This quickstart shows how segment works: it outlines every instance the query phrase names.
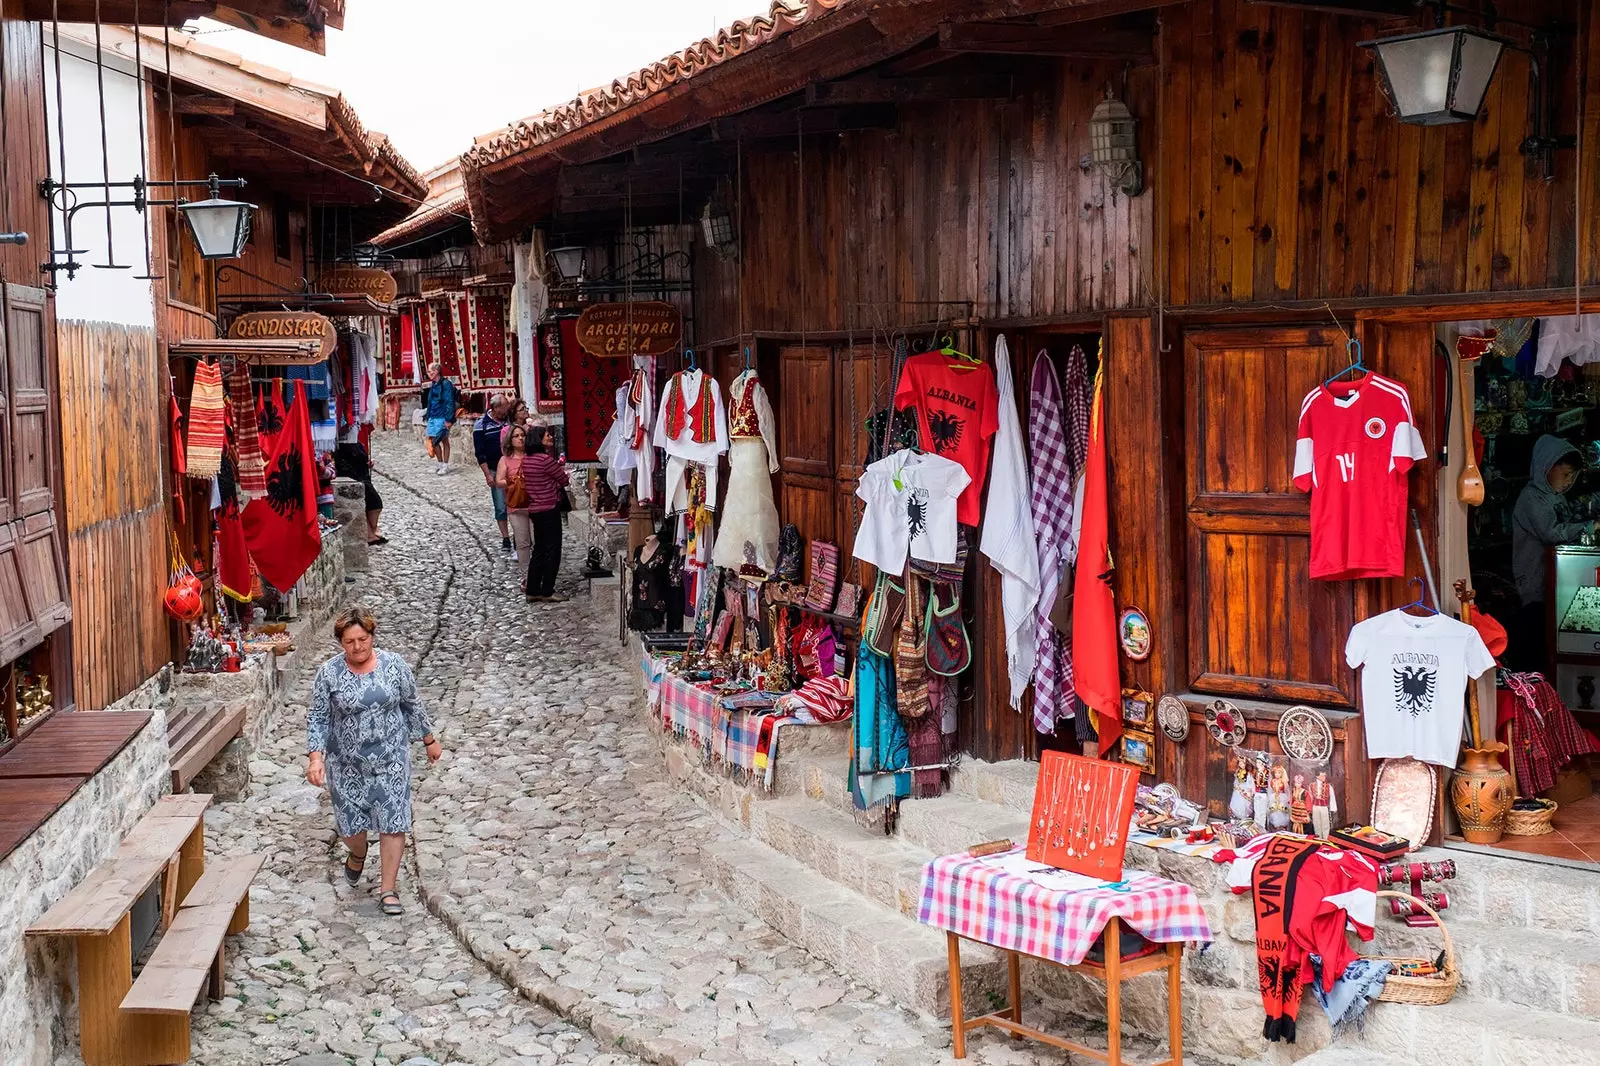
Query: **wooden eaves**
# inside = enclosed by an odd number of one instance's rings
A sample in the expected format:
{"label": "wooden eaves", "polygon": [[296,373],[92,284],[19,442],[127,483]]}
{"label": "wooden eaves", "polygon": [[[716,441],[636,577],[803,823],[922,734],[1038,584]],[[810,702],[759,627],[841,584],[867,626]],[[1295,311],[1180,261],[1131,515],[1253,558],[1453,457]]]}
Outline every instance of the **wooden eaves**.
{"label": "wooden eaves", "polygon": [[53,18],[63,23],[92,23],[98,17],[102,23],[132,25],[137,17],[143,26],[161,26],[164,12],[176,28],[191,19],[205,17],[318,54],[325,54],[326,29],[344,27],[345,0],[172,0],[164,6],[163,0],[56,0],[22,0],[22,19],[49,23]]}

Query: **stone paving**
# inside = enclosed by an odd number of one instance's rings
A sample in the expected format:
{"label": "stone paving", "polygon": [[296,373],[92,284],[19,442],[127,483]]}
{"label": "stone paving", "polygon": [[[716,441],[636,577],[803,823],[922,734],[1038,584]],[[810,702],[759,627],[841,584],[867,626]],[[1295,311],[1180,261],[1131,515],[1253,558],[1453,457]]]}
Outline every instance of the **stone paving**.
{"label": "stone paving", "polygon": [[[582,520],[573,519],[559,588],[574,598],[563,604],[528,605],[514,586],[513,564],[502,557],[481,477],[469,466],[439,477],[409,436],[385,435],[375,448],[390,544],[377,550],[361,599],[380,619],[379,643],[416,663],[419,686],[435,715],[446,755],[418,775],[414,850],[401,877],[406,917],[382,918],[368,884],[350,891],[340,878],[327,798],[304,782],[302,715],[310,669],[252,764],[252,795],[208,816],[213,849],[266,851],[269,860],[253,890],[252,927],[228,961],[228,997],[197,1015],[195,1062],[208,1066],[291,1063],[295,1066],[472,1064],[825,1063],[907,1066],[950,1062],[948,1027],[900,1008],[807,955],[718,892],[698,858],[702,846],[735,836],[702,805],[669,782],[615,630],[615,586],[582,589]],[[1067,1062],[1067,1055],[986,1033],[970,1041],[968,1062],[984,1065]]]}

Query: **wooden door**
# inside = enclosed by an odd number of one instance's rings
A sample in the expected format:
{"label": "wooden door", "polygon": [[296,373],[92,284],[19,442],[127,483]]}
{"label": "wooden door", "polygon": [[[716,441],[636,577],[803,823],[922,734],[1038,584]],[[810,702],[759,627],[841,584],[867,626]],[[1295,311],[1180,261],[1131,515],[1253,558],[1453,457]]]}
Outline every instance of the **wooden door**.
{"label": "wooden door", "polygon": [[1306,393],[1347,362],[1343,338],[1337,331],[1311,328],[1260,328],[1193,332],[1184,339],[1189,418],[1186,453],[1188,688],[1197,693],[1351,707],[1355,704],[1355,678],[1342,662],[1343,642],[1356,617],[1357,582],[1312,581],[1309,576],[1309,497],[1291,484],[1299,408]]}
{"label": "wooden door", "polygon": [[837,544],[838,518],[834,438],[834,374],[832,352],[828,347],[789,346],[779,349],[779,386],[782,405],[779,429],[781,495],[779,505],[782,521],[794,524],[807,542],[815,539]]}

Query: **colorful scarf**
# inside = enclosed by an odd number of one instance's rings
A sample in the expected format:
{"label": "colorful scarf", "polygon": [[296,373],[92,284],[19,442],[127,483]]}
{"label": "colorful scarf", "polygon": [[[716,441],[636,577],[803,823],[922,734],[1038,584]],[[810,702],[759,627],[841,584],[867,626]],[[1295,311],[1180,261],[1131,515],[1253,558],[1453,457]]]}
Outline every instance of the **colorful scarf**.
{"label": "colorful scarf", "polygon": [[1033,468],[1031,507],[1038,548],[1039,596],[1036,607],[1036,646],[1033,713],[1035,731],[1052,735],[1058,721],[1074,717],[1073,676],[1068,634],[1059,633],[1049,620],[1060,588],[1070,543],[1075,480],[1063,418],[1060,383],[1052,359],[1042,350],[1035,358],[1031,377],[1029,431]]}
{"label": "colorful scarf", "polygon": [[903,722],[896,712],[895,674],[891,660],[874,652],[863,644],[857,661],[850,776],[854,806],[863,811],[886,804],[910,794],[910,773],[880,773],[911,766],[907,737]]}
{"label": "colorful scarf", "polygon": [[196,366],[189,410],[186,472],[188,476],[199,479],[211,479],[219,473],[225,437],[224,416],[224,393],[220,366],[213,363],[201,363]]}
{"label": "colorful scarf", "polygon": [[235,366],[228,379],[227,390],[233,418],[235,447],[237,455],[237,482],[239,491],[246,501],[266,495],[265,461],[259,431],[255,399],[251,388],[249,367],[241,363]]}

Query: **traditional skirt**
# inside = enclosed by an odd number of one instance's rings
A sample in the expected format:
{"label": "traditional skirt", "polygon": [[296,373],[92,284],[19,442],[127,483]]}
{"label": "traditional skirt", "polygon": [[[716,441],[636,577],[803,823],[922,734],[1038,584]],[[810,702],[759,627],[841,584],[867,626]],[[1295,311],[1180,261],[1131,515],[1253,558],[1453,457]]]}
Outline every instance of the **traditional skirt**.
{"label": "traditional skirt", "polygon": [[730,454],[731,470],[726,498],[723,504],[712,560],[714,566],[737,570],[749,561],[769,575],[775,569],[780,528],[773,494],[768,455],[763,440],[757,436],[732,440]]}

